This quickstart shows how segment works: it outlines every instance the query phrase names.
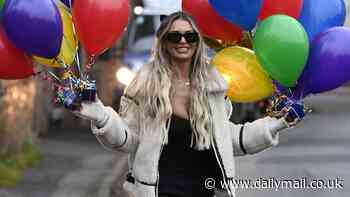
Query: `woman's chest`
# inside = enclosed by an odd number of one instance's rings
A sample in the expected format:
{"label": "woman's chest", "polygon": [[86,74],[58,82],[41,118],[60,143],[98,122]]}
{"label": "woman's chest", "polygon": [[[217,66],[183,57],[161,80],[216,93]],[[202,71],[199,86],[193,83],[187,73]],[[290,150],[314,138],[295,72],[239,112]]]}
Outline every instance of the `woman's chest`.
{"label": "woman's chest", "polygon": [[182,89],[175,89],[171,97],[171,101],[173,112],[174,113],[183,118],[189,119],[189,113],[188,113],[190,105],[190,94],[191,96],[190,89],[188,88],[184,88]]}

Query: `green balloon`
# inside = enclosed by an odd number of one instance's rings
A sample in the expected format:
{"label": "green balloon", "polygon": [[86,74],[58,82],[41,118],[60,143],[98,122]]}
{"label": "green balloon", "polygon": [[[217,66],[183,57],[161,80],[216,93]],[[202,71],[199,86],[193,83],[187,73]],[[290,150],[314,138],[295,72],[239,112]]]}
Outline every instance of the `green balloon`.
{"label": "green balloon", "polygon": [[296,82],[301,74],[307,61],[309,52],[309,40],[304,28],[296,19],[285,15],[275,15],[269,17],[259,25],[254,36],[253,45],[257,58],[267,73],[275,80],[287,87],[294,87]]}
{"label": "green balloon", "polygon": [[0,0],[0,13],[2,11],[5,1],[6,0]]}

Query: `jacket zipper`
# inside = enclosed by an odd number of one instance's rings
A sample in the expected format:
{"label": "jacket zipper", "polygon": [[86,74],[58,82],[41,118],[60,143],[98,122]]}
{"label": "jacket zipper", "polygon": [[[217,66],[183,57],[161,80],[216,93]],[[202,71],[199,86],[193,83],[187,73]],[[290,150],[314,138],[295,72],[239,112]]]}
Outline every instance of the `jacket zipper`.
{"label": "jacket zipper", "polygon": [[[162,151],[164,146],[165,136],[163,136],[162,142],[159,154],[157,165],[157,177],[155,191],[155,196],[158,197],[158,193],[159,181],[159,163]],[[167,122],[167,132],[169,132],[170,125],[171,121],[171,118],[169,118]]]}
{"label": "jacket zipper", "polygon": [[208,99],[208,101],[209,115],[211,127],[211,133],[212,147],[213,147],[215,156],[221,170],[224,183],[227,191],[229,195],[229,196],[233,196],[232,192],[229,187],[229,186],[226,181],[227,180],[227,176],[225,171],[224,168],[223,162],[221,157],[220,156],[219,151],[218,153],[217,143],[214,136],[214,130],[212,116],[212,112],[210,104]]}

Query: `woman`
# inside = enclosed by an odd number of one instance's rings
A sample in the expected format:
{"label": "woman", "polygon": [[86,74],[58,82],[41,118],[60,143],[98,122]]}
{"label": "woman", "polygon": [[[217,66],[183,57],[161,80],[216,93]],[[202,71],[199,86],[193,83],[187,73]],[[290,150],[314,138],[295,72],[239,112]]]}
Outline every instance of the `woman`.
{"label": "woman", "polygon": [[279,119],[269,117],[250,123],[242,125],[233,124],[229,120],[232,110],[232,106],[229,100],[225,98],[226,82],[214,67],[207,62],[205,45],[194,21],[190,16],[182,12],[177,12],[164,19],[157,33],[157,39],[152,60],[140,70],[121,98],[120,110],[118,114],[109,107],[105,107],[99,100],[93,103],[82,103],[82,109],[76,114],[92,121],[92,130],[102,144],[114,150],[129,153],[129,160],[130,172],[124,187],[136,197],[164,197],[177,196],[186,197],[193,196],[214,197],[214,190],[205,187],[206,179],[225,182],[228,186],[220,189],[218,181],[215,191],[219,193],[225,192],[234,197],[234,186],[227,183],[235,177],[234,162],[234,157],[259,152],[278,143],[278,132],[288,126],[283,118]]}

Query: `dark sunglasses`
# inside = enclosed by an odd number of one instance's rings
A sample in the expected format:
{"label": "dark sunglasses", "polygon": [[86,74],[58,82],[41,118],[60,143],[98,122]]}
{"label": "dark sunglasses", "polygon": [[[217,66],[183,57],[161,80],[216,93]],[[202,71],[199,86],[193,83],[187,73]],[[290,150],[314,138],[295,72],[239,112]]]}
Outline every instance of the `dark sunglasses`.
{"label": "dark sunglasses", "polygon": [[170,42],[175,43],[179,43],[181,41],[182,37],[184,37],[187,43],[195,43],[199,41],[199,36],[197,32],[190,32],[182,33],[175,31],[171,32],[169,32],[165,35],[165,39]]}

